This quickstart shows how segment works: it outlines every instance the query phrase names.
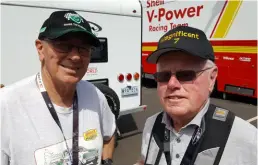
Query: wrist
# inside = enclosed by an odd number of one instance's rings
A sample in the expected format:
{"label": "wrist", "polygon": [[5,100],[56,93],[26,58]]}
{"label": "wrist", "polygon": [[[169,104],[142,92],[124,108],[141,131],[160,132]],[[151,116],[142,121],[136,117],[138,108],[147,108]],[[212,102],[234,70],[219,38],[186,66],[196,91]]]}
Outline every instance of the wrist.
{"label": "wrist", "polygon": [[104,160],[102,160],[101,164],[104,165],[113,165],[113,163],[112,159],[108,158]]}

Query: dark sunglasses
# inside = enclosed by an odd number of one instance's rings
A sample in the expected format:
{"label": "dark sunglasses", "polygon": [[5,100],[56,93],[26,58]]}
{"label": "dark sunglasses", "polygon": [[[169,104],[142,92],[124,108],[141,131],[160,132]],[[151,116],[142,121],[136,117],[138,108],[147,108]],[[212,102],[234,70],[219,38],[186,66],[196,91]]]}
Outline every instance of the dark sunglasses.
{"label": "dark sunglasses", "polygon": [[54,50],[60,53],[67,53],[71,52],[74,47],[77,48],[78,52],[82,55],[89,54],[96,50],[95,49],[93,46],[88,45],[82,46],[78,46],[73,44],[61,42],[60,41],[56,41],[48,39],[45,39],[43,40],[49,43],[53,46]]}
{"label": "dark sunglasses", "polygon": [[196,79],[198,75],[199,75],[205,71],[209,69],[212,69],[210,68],[206,68],[206,69],[198,71],[190,70],[184,70],[178,71],[174,73],[173,73],[170,71],[156,72],[154,75],[155,80],[158,82],[169,82],[169,81],[171,77],[171,76],[175,75],[175,77],[176,77],[178,81],[183,82],[192,81]]}

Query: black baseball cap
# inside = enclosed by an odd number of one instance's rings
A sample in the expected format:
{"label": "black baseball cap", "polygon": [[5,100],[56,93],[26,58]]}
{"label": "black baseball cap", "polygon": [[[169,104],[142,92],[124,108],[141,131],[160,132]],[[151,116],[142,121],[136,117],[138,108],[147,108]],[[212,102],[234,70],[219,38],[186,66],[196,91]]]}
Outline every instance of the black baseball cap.
{"label": "black baseball cap", "polygon": [[200,57],[204,59],[208,59],[214,61],[214,59],[215,61],[213,48],[211,44],[202,30],[195,28],[187,26],[179,26],[173,29],[172,29],[163,35],[159,40],[157,50],[151,53],[146,59],[148,63],[157,63],[158,60],[161,55],[168,52],[173,51],[182,51],[186,53],[191,55]]}
{"label": "black baseball cap", "polygon": [[85,35],[85,39],[91,44],[96,47],[100,46],[100,42],[98,38],[92,33],[91,27],[87,20],[86,20],[76,12],[71,10],[66,10],[68,11],[56,11],[52,13],[49,17],[43,24],[40,30],[39,34],[38,39],[42,39],[46,38],[51,39],[55,39],[71,32],[80,32],[84,34]]}

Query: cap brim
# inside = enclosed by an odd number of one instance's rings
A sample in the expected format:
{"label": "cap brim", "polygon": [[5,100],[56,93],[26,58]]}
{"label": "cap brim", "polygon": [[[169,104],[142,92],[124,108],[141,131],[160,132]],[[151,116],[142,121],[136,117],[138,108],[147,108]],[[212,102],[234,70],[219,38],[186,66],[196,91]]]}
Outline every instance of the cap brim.
{"label": "cap brim", "polygon": [[164,49],[159,49],[155,51],[148,56],[146,60],[148,63],[156,64],[160,56],[165,53],[172,51],[178,51],[182,49],[174,48],[162,48]]}
{"label": "cap brim", "polygon": [[62,30],[55,32],[57,33],[52,33],[52,37],[51,35],[50,39],[55,39],[69,33],[74,32],[81,32],[85,34],[86,39],[89,43],[90,44],[95,47],[99,47],[101,44],[99,40],[96,36],[89,32],[85,30],[81,29],[65,29],[67,30]]}
{"label": "cap brim", "polygon": [[159,49],[155,51],[148,56],[146,60],[149,63],[156,64],[158,61],[159,57],[165,53],[169,52],[180,51],[184,52],[190,55],[198,57],[203,59],[207,59],[195,53],[187,50],[186,49],[176,48],[170,47],[172,48],[165,48]]}

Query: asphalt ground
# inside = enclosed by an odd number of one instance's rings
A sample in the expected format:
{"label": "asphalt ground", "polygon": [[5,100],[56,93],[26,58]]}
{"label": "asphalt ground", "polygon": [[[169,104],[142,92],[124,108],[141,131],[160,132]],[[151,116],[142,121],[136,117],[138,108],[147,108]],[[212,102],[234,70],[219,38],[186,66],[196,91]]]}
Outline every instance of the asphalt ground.
{"label": "asphalt ground", "polygon": [[[140,156],[141,146],[142,130],[143,130],[146,119],[152,115],[160,111],[161,109],[156,92],[156,87],[154,83],[148,83],[148,85],[144,84],[146,85],[142,88],[142,103],[147,105],[147,111],[139,112],[132,114],[120,117],[118,121],[119,129],[122,134],[118,141],[118,145],[115,150],[113,159],[114,161],[114,165],[132,165],[138,160]],[[234,112],[238,116],[245,120],[253,119],[250,123],[257,127],[257,111],[257,100],[239,96],[229,95],[225,101],[222,97],[222,94],[214,94],[211,99],[211,103],[228,109]]]}

